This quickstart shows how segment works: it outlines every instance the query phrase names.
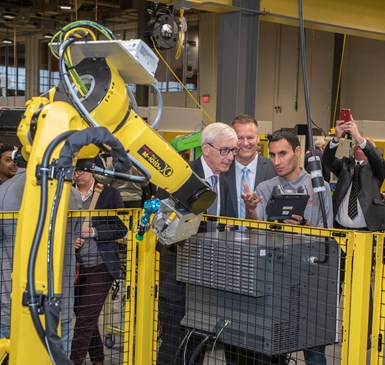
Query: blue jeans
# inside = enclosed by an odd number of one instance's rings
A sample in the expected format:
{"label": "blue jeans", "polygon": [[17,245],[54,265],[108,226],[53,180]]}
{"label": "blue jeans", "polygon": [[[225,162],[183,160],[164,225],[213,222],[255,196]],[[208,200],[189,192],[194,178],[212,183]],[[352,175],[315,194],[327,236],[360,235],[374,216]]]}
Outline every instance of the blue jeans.
{"label": "blue jeans", "polygon": [[1,324],[0,327],[0,338],[9,338],[10,336],[10,326],[5,324]]}
{"label": "blue jeans", "polygon": [[71,351],[72,333],[72,320],[68,320],[70,321],[61,322],[61,339],[64,349],[65,352],[68,358],[70,358]]}
{"label": "blue jeans", "polygon": [[303,350],[305,359],[306,365],[326,365],[325,348],[324,344],[323,346],[318,346]]}

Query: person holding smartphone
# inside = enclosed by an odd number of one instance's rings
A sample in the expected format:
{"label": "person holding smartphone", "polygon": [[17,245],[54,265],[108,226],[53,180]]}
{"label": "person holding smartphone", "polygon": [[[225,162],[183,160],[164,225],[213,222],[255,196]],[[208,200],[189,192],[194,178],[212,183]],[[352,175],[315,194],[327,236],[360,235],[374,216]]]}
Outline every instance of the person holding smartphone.
{"label": "person holding smartphone", "polygon": [[[335,129],[336,131],[334,138],[327,144],[323,156],[322,161],[325,165],[338,179],[333,197],[334,217],[334,226],[337,228],[343,228],[359,230],[378,231],[385,229],[385,206],[380,191],[381,186],[385,177],[385,162],[371,138],[362,136],[358,130],[357,125],[352,116],[350,114],[350,120],[346,121],[337,121]],[[353,156],[349,157],[337,158],[336,153],[340,140],[346,132],[356,141],[353,147]]]}
{"label": "person holding smartphone", "polygon": [[[385,161],[377,149],[372,139],[366,136],[362,136],[358,130],[357,125],[352,116],[350,114],[350,120],[346,121],[341,120],[337,121],[335,129],[336,132],[334,137],[327,145],[324,152],[322,161],[338,178],[333,196],[334,228],[350,229],[361,231],[381,231],[385,229],[385,205],[380,189],[385,176]],[[337,148],[341,138],[346,132],[355,140],[352,156],[340,158],[336,157]],[[343,288],[345,269],[345,256],[342,252],[340,270],[341,293]],[[371,339],[370,333],[372,317],[372,295],[370,295],[369,302],[369,324],[368,347],[370,349]]]}

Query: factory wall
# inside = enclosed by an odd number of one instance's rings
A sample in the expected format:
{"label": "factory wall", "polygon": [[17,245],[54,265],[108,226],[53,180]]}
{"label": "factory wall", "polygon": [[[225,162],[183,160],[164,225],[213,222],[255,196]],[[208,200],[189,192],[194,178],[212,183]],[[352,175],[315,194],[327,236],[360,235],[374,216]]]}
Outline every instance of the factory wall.
{"label": "factory wall", "polygon": [[[259,36],[260,41],[259,48],[256,106],[256,119],[263,121],[271,121],[273,129],[305,123],[306,118],[303,94],[303,85],[299,54],[299,36],[298,27],[262,21]],[[341,106],[351,108],[353,116],[359,120],[368,120],[385,121],[385,111],[383,107],[385,96],[385,72],[383,67],[385,56],[385,45],[384,41],[347,35],[343,66],[340,102]],[[312,120],[324,130],[328,132],[333,114],[332,85],[334,46],[334,33],[318,30],[306,29],[307,74]],[[217,42],[226,42],[226,39],[218,39],[219,14],[203,12],[199,14],[198,87],[192,94],[200,103],[202,95],[210,95],[210,101],[202,105],[207,113],[203,115],[203,125],[215,119],[217,86]],[[0,106],[23,106],[26,99],[37,95],[37,75],[35,71],[39,65],[37,49],[38,39],[34,36],[26,39],[27,54],[29,58],[26,62],[28,74],[28,89],[25,97],[0,98]],[[163,94],[164,105],[171,106],[195,108],[197,104],[184,92]],[[149,105],[156,106],[156,99],[150,92]],[[136,37],[132,32],[128,32],[129,37]],[[169,50],[170,56],[177,50]],[[164,67],[159,60],[159,68]]]}

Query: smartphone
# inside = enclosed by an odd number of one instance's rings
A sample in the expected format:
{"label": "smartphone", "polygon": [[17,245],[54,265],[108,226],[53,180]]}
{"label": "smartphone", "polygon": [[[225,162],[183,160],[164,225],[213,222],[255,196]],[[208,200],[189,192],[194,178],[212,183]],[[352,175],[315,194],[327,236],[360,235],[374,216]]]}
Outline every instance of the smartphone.
{"label": "smartphone", "polygon": [[339,123],[342,124],[346,122],[351,120],[351,110],[346,108],[342,108],[340,112],[340,116],[339,120],[343,122]]}

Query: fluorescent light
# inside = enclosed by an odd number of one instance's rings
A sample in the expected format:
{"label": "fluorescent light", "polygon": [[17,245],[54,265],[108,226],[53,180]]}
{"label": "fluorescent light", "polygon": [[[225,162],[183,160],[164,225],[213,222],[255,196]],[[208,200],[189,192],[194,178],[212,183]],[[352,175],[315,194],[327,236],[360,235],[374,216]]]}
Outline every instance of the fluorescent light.
{"label": "fluorescent light", "polygon": [[7,20],[12,20],[16,18],[16,14],[9,12],[9,13],[7,12],[3,14],[3,18]]}
{"label": "fluorescent light", "polygon": [[2,43],[5,44],[13,44],[13,41],[11,39],[7,38],[6,38],[2,40]]}
{"label": "fluorescent light", "polygon": [[8,8],[7,8],[2,15],[3,18],[7,20],[12,20],[16,18],[17,17],[17,13],[16,13],[12,11]]}
{"label": "fluorescent light", "polygon": [[53,34],[51,33],[46,33],[42,36],[46,39],[51,39],[53,36]]}
{"label": "fluorescent light", "polygon": [[72,9],[72,5],[70,4],[65,3],[67,4],[60,4],[59,7],[60,10],[71,11]]}

